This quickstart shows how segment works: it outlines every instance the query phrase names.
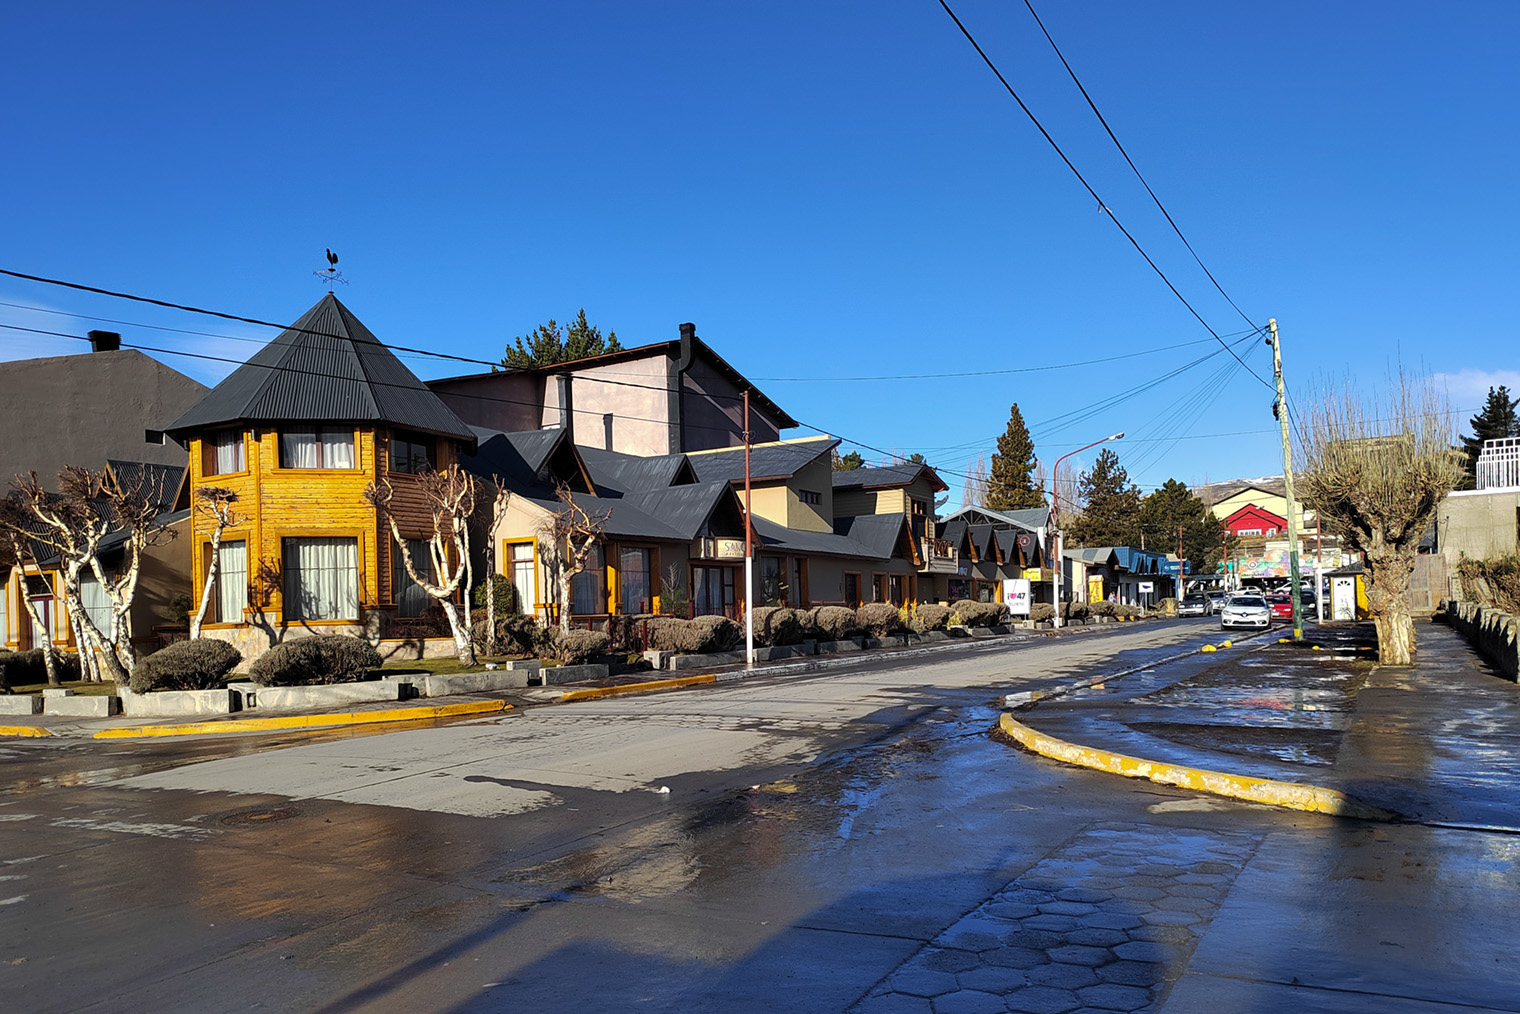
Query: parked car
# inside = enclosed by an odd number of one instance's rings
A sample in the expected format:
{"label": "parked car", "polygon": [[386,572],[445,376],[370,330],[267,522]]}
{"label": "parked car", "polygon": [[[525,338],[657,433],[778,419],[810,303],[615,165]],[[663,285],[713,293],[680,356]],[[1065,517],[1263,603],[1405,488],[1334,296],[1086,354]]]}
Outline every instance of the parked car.
{"label": "parked car", "polygon": [[1270,628],[1272,621],[1272,610],[1264,596],[1253,594],[1238,594],[1229,598],[1225,603],[1220,613],[1221,630],[1236,627],[1263,629]]}
{"label": "parked car", "polygon": [[1291,621],[1293,612],[1291,596],[1284,594],[1273,594],[1266,596],[1266,600],[1275,618]]}
{"label": "parked car", "polygon": [[1223,590],[1212,590],[1205,592],[1207,605],[1207,615],[1212,615],[1216,614],[1220,611],[1228,597],[1229,593]]}
{"label": "parked car", "polygon": [[1205,596],[1200,594],[1190,594],[1183,597],[1178,604],[1178,617],[1195,616],[1207,616],[1210,612],[1209,602]]}

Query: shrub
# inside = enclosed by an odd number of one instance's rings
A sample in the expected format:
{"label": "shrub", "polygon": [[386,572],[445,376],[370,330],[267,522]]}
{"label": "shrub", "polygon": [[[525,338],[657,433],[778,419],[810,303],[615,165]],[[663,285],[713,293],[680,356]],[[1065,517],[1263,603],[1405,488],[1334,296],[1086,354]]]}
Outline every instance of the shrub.
{"label": "shrub", "polygon": [[[498,615],[496,622],[496,650],[503,654],[531,654],[534,650],[539,627],[535,617],[514,614],[504,616]],[[472,627],[472,637],[477,647],[483,649],[486,643],[486,620],[482,618],[475,621]]]}
{"label": "shrub", "polygon": [[744,631],[740,624],[724,616],[700,616],[688,621],[694,625],[701,634],[700,647],[694,650],[700,653],[723,652],[732,650],[744,641]]}
{"label": "shrub", "polygon": [[832,641],[841,641],[861,633],[861,627],[857,620],[856,610],[845,607],[833,606],[822,606],[811,611],[811,624],[817,631],[820,638]]}
{"label": "shrub", "polygon": [[[19,652],[0,652],[0,692],[9,692],[15,686],[45,683],[47,678],[42,649],[32,649]],[[71,682],[80,680],[80,663],[77,655],[58,653],[54,659],[60,681]]]}
{"label": "shrub", "polygon": [[904,627],[903,619],[897,608],[889,603],[871,603],[861,607],[856,612],[856,624],[871,637],[885,637],[901,631]]}
{"label": "shrub", "polygon": [[1135,618],[1143,615],[1143,610],[1137,606],[1126,604],[1113,604],[1113,609],[1112,614],[1116,616],[1128,619]]}
{"label": "shrub", "polygon": [[797,644],[803,639],[804,623],[799,619],[799,611],[786,607],[763,607],[754,609],[754,619],[755,641],[758,646],[773,646]]}
{"label": "shrub", "polygon": [[1055,613],[1054,607],[1048,603],[1035,603],[1031,605],[1029,620],[1036,622],[1045,622],[1053,620]]}
{"label": "shrub", "polygon": [[949,622],[952,612],[951,607],[931,604],[917,606],[910,614],[907,622],[909,627],[916,632],[920,633],[936,630],[944,630]]}
{"label": "shrub", "polygon": [[130,677],[130,690],[140,694],[156,691],[209,690],[224,685],[227,675],[243,658],[242,653],[228,642],[214,639],[197,639],[174,642],[147,656],[136,665]]}
{"label": "shrub", "polygon": [[573,629],[568,632],[561,631],[556,639],[556,655],[567,665],[580,665],[588,663],[607,652],[610,644],[610,639],[606,633],[591,630]]}
{"label": "shrub", "polygon": [[1006,614],[1006,607],[997,603],[986,603],[969,600],[961,600],[954,603],[953,609],[966,627],[989,627],[999,622]]}
{"label": "shrub", "polygon": [[1084,620],[1089,616],[1088,604],[1080,601],[1070,601],[1062,603],[1061,612],[1062,619],[1067,621]]}
{"label": "shrub", "polygon": [[333,684],[358,681],[382,665],[382,660],[375,648],[361,638],[350,635],[316,635],[280,643],[254,661],[249,670],[251,680],[262,686],[292,686]]}
{"label": "shrub", "polygon": [[522,612],[521,604],[515,587],[503,574],[495,574],[489,582],[484,582],[475,586],[472,592],[473,605],[478,609],[484,610],[487,605],[487,593],[494,587],[496,600],[495,607],[498,618],[504,614],[518,614]]}
{"label": "shrub", "polygon": [[1101,600],[1089,604],[1088,611],[1090,615],[1102,617],[1115,615],[1115,603],[1105,600]]}

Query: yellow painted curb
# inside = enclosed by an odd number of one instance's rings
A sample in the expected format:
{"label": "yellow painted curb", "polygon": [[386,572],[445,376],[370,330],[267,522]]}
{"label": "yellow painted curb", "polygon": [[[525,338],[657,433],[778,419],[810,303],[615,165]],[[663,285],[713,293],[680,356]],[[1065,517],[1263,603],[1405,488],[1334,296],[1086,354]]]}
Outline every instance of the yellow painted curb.
{"label": "yellow painted curb", "polygon": [[1056,760],[1128,777],[1140,778],[1231,798],[1304,811],[1371,820],[1389,821],[1395,815],[1354,799],[1337,790],[1149,761],[1095,748],[1077,745],[1040,733],[1004,713],[999,722],[1000,731],[1031,751]]}
{"label": "yellow painted curb", "polygon": [[584,689],[565,692],[558,700],[562,703],[567,702],[597,699],[632,693],[636,693],[654,690],[676,688],[715,682],[717,678],[713,673],[688,677],[675,678],[609,687]]}
{"label": "yellow painted curb", "polygon": [[35,738],[49,737],[53,735],[48,729],[35,726],[0,726],[0,736],[26,737]]}
{"label": "yellow painted curb", "polygon": [[1229,640],[1224,640],[1226,641],[1221,642],[1218,647],[1222,649],[1233,647],[1233,642]]}
{"label": "yellow painted curb", "polygon": [[357,712],[286,716],[159,726],[143,726],[102,730],[93,735],[96,739],[134,738],[318,728],[342,725],[414,721],[456,716],[494,713],[511,708],[505,701],[493,700],[421,707]]}
{"label": "yellow painted curb", "polygon": [[1217,649],[1214,645],[1208,644],[1210,645],[1205,645],[1200,648],[1200,652],[1208,653],[1217,651]]}

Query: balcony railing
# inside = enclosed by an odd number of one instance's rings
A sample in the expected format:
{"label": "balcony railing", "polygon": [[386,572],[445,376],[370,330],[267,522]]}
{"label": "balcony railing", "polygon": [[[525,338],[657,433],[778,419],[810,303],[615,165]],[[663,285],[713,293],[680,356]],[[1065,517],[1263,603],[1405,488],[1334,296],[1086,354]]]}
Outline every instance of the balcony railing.
{"label": "balcony railing", "polygon": [[941,573],[954,574],[959,572],[959,553],[956,544],[947,540],[926,538],[921,540],[923,564],[922,571],[929,573]]}

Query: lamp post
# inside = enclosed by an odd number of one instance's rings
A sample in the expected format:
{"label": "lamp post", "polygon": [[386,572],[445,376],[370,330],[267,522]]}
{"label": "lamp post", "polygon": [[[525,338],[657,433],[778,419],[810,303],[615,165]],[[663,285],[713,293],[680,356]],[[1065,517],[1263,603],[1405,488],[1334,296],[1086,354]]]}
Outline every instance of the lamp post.
{"label": "lamp post", "polygon": [[1057,482],[1060,464],[1067,458],[1107,442],[1122,439],[1125,434],[1121,431],[1080,448],[1057,459],[1051,473],[1052,488],[1051,497],[1052,540],[1054,545],[1052,582],[1054,615],[1053,620],[1053,627],[1059,629],[1061,625],[1060,598],[1061,571],[1063,563],[1061,552],[1061,540],[1058,519]]}

